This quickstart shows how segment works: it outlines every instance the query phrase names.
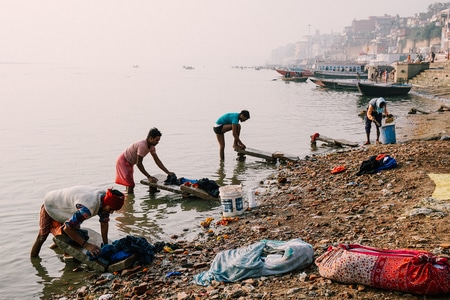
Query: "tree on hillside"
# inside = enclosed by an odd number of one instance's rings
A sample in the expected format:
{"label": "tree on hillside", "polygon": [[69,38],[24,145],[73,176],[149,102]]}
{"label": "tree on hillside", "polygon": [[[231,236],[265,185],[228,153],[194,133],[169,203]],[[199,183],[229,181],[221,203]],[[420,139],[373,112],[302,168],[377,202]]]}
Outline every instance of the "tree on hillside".
{"label": "tree on hillside", "polygon": [[428,7],[427,12],[427,17],[429,18],[441,11],[450,7],[450,2],[442,3],[437,2],[432,4],[431,3]]}
{"label": "tree on hillside", "polygon": [[434,38],[438,38],[441,36],[442,26],[436,26],[436,23],[432,23],[420,28],[412,28],[409,38],[412,40],[417,41],[421,41],[430,40]]}

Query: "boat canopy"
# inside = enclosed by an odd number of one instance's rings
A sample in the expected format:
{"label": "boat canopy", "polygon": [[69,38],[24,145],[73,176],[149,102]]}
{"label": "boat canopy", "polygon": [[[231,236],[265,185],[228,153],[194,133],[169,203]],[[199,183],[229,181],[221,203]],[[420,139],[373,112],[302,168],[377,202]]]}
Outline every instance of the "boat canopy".
{"label": "boat canopy", "polygon": [[320,65],[322,66],[318,66],[318,70],[324,71],[343,72],[363,72],[364,69],[363,66],[359,65],[351,65],[353,66],[345,65],[346,66],[340,65]]}

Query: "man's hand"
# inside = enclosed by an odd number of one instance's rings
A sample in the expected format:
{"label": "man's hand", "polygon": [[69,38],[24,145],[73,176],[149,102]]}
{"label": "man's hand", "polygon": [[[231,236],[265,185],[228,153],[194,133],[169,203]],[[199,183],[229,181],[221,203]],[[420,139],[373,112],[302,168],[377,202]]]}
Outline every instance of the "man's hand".
{"label": "man's hand", "polygon": [[246,149],[246,147],[242,142],[238,142],[234,144],[233,147],[234,148],[242,149],[242,150]]}
{"label": "man's hand", "polygon": [[156,177],[150,176],[149,175],[148,180],[150,183],[157,183],[158,181],[158,179]]}
{"label": "man's hand", "polygon": [[94,244],[86,243],[84,247],[90,252],[93,257],[97,257],[101,252],[101,249],[95,245]]}

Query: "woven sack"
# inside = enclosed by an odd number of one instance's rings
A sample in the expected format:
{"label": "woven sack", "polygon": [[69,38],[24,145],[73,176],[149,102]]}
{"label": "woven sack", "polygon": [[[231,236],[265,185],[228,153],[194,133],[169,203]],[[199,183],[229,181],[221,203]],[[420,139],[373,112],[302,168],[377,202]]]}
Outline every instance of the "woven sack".
{"label": "woven sack", "polygon": [[426,251],[417,251],[404,249],[400,250],[387,250],[352,244],[342,244],[337,247],[330,247],[326,252],[316,259],[315,263],[318,267],[321,276],[343,283],[352,284],[359,284],[389,290],[393,290],[422,295],[432,295],[445,294],[450,292],[450,267],[447,258],[439,258]]}

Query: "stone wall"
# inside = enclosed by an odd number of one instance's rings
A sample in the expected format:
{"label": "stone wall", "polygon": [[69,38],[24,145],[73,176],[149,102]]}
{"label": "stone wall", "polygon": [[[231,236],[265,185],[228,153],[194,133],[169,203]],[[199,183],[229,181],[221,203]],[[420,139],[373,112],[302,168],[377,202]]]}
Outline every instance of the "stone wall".
{"label": "stone wall", "polygon": [[416,49],[418,48],[425,47],[429,47],[432,45],[441,44],[441,42],[440,38],[437,38],[429,40],[421,41],[408,40],[404,41],[404,45],[402,49],[400,49],[401,51],[401,53],[416,53]]}

